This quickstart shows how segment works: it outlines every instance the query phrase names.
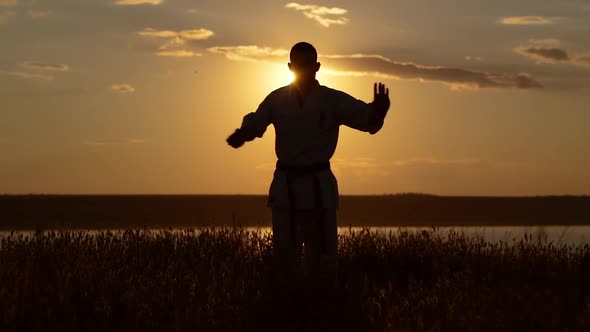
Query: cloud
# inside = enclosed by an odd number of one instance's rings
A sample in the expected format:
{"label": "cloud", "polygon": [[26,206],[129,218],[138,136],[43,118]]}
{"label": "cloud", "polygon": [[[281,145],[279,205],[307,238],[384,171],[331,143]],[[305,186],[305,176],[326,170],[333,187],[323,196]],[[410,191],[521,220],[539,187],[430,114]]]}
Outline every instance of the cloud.
{"label": "cloud", "polygon": [[[69,70],[69,66],[64,64],[55,64],[43,63],[26,61],[18,65],[22,67],[31,70],[39,70],[52,71],[54,72],[59,71],[64,72]],[[10,71],[0,70],[0,74],[15,77],[24,78],[22,79],[41,80],[50,81],[54,79],[53,75],[42,74],[37,72],[21,71]]]}
{"label": "cloud", "polygon": [[34,19],[39,19],[46,18],[53,14],[54,13],[50,10],[49,10],[41,11],[43,10],[38,11],[31,9],[29,9],[27,13],[28,13],[29,17],[33,18]]}
{"label": "cloud", "polygon": [[332,168],[335,173],[351,173],[359,177],[376,176],[380,176],[385,177],[402,172],[415,171],[421,170],[432,174],[436,174],[442,170],[458,170],[466,171],[470,169],[479,169],[488,166],[488,164],[478,159],[444,159],[429,157],[401,160],[385,161],[372,158],[360,158],[332,158],[331,164]]}
{"label": "cloud", "polygon": [[199,29],[193,29],[176,31],[172,30],[157,30],[149,27],[137,33],[141,36],[161,38],[175,38],[179,39],[183,41],[188,40],[204,40],[209,38],[214,35],[214,32],[210,30],[201,28]]}
{"label": "cloud", "polygon": [[499,23],[506,25],[544,25],[553,23],[553,19],[548,17],[540,16],[513,16],[509,17],[504,17],[499,20]]}
{"label": "cloud", "polygon": [[156,55],[158,56],[177,57],[187,57],[202,56],[202,54],[200,53],[195,53],[195,52],[182,49],[169,49],[161,48],[156,51]]}
{"label": "cloud", "polygon": [[153,37],[164,38],[174,38],[178,36],[178,32],[177,31],[169,30],[158,30],[151,28],[147,27],[149,28],[146,28],[142,31],[138,32],[138,35],[143,36]]}
{"label": "cloud", "polygon": [[158,5],[162,3],[164,1],[160,0],[118,0],[113,3],[115,5],[125,6],[128,5],[142,5],[146,4],[153,5]]}
{"label": "cloud", "polygon": [[423,157],[421,158],[417,158],[404,160],[386,161],[379,161],[374,158],[354,158],[350,159],[332,158],[334,167],[339,168],[385,168],[408,167],[412,167],[420,165],[464,165],[462,166],[479,165],[483,163],[478,159],[442,159],[431,157]]}
{"label": "cloud", "polygon": [[485,61],[485,59],[481,57],[471,56],[468,55],[468,56],[463,57],[466,59],[464,60],[471,61],[481,62]]}
{"label": "cloud", "polygon": [[135,87],[129,84],[123,83],[120,83],[116,84],[112,84],[111,87],[112,90],[118,93],[125,94],[130,94],[135,92],[136,91]]}
{"label": "cloud", "polygon": [[164,44],[157,48],[155,53],[159,56],[178,57],[186,57],[201,56],[202,54],[185,49],[187,41],[204,40],[209,38],[214,35],[214,32],[210,30],[201,28],[199,29],[192,29],[176,31],[172,30],[157,30],[149,27],[137,33],[139,35],[143,37],[162,39],[166,40]]}
{"label": "cloud", "polygon": [[325,27],[329,27],[331,25],[343,25],[349,23],[349,19],[341,15],[346,15],[347,10],[342,8],[334,7],[333,8],[314,5],[307,5],[296,3],[287,3],[284,8],[293,9],[297,11],[302,11],[305,16],[310,19],[317,21],[321,25]]}
{"label": "cloud", "polygon": [[229,46],[225,47],[219,46],[215,47],[211,47],[207,49],[210,52],[225,55],[229,60],[240,61],[276,61],[286,57],[289,55],[289,51],[285,49],[277,49],[269,47],[261,47],[253,45],[249,45],[245,46]]}
{"label": "cloud", "polygon": [[0,12],[0,24],[4,24],[9,22],[11,20],[16,16],[16,12],[14,11],[2,11],[4,12]]}
{"label": "cloud", "polygon": [[6,71],[0,70],[0,74],[15,77],[26,79],[50,81],[54,79],[54,77],[50,75],[41,74],[25,72],[17,71]]}
{"label": "cloud", "polygon": [[536,60],[538,64],[545,63],[562,63],[584,65],[590,64],[589,60],[590,56],[589,54],[584,54],[570,55],[568,51],[560,46],[560,41],[556,39],[530,39],[526,45],[518,46],[513,49],[514,52],[523,56]]}
{"label": "cloud", "polygon": [[[326,58],[324,71],[332,75],[357,77],[364,76],[369,76],[387,79],[403,79],[423,81],[435,81],[447,84],[454,90],[464,90],[484,88],[519,88],[523,89],[536,88],[541,88],[542,84],[525,73],[493,73],[440,66],[430,66],[407,62],[400,62],[392,60],[380,55],[360,54],[352,54],[350,55],[320,55],[320,58]],[[211,52],[225,55],[228,59],[236,61],[254,61],[283,62],[288,53],[287,49],[276,49],[268,47],[249,46],[212,47],[207,50]]]}
{"label": "cloud", "polygon": [[93,146],[95,147],[109,145],[125,145],[138,144],[142,144],[146,142],[145,139],[135,138],[127,138],[129,139],[111,140],[88,140],[83,143],[86,145]]}
{"label": "cloud", "polygon": [[0,0],[0,7],[14,7],[19,5],[19,1],[17,0]]}
{"label": "cloud", "polygon": [[527,41],[528,46],[529,45],[539,47],[560,47],[561,43],[562,42],[558,39],[554,38],[548,38],[540,39],[536,38],[532,38]]}
{"label": "cloud", "polygon": [[53,71],[69,71],[69,66],[65,64],[51,64],[47,63],[31,62],[24,62],[20,64],[23,68],[32,69],[44,70]]}
{"label": "cloud", "polygon": [[214,32],[210,30],[201,28],[202,29],[198,29],[184,30],[179,31],[179,37],[185,40],[202,40],[207,39],[214,35]]}
{"label": "cloud", "polygon": [[169,40],[163,45],[157,48],[156,53],[157,56],[180,57],[187,57],[200,56],[203,54],[184,49],[185,42],[186,43],[184,39],[176,37]]}
{"label": "cloud", "polygon": [[580,64],[589,65],[590,65],[590,54],[583,54],[585,55],[580,55],[575,58],[574,61]]}
{"label": "cloud", "polygon": [[565,61],[569,61],[570,59],[568,54],[565,50],[558,48],[550,48],[527,47],[523,48],[517,48],[515,52],[534,58],[538,59],[542,61],[554,62]]}

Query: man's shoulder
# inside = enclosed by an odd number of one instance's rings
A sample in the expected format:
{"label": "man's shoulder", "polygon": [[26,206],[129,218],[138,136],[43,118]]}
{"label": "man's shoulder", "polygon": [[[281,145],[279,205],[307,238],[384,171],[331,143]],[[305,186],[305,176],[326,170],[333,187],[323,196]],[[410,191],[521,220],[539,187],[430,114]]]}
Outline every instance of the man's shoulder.
{"label": "man's shoulder", "polygon": [[320,86],[324,95],[327,95],[333,98],[347,98],[352,97],[352,96],[345,92],[337,89],[322,85]]}
{"label": "man's shoulder", "polygon": [[284,96],[288,93],[290,85],[288,85],[276,89],[269,93],[266,98],[275,98]]}

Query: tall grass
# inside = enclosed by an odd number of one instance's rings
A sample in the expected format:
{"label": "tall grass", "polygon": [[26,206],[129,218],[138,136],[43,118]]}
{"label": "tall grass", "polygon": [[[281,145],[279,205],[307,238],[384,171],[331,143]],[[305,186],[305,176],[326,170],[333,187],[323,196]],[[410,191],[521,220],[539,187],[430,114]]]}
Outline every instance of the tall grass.
{"label": "tall grass", "polygon": [[590,246],[557,245],[536,240],[529,235],[514,244],[503,242],[491,243],[477,237],[467,237],[458,232],[442,233],[434,229],[427,231],[400,231],[382,235],[367,228],[339,236],[339,286],[318,296],[304,287],[306,283],[297,283],[281,297],[273,285],[272,235],[237,229],[214,228],[210,229],[152,232],[145,230],[89,233],[82,231],[39,232],[29,236],[15,233],[0,236],[0,331],[254,331],[283,329],[297,331],[310,330],[443,331],[590,331],[590,319],[584,287],[589,285],[587,268],[581,263],[590,256]]}

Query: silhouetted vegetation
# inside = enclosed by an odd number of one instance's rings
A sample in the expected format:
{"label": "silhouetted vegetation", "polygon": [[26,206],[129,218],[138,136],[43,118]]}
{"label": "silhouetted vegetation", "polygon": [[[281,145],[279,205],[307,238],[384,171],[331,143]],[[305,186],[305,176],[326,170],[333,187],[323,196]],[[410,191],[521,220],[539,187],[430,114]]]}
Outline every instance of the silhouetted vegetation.
{"label": "silhouetted vegetation", "polygon": [[0,314],[2,331],[262,331],[291,326],[285,331],[328,330],[346,331],[590,331],[590,313],[587,308],[588,266],[590,245],[572,246],[538,242],[529,236],[515,243],[491,243],[454,232],[441,234],[435,230],[414,232],[404,231],[381,235],[366,228],[359,232],[350,231],[339,239],[339,288],[326,291],[323,298],[314,297],[302,283],[294,284],[288,296],[277,297],[272,288],[271,236],[242,229],[216,228],[212,229],[152,232],[143,230],[92,233],[75,231],[41,232],[28,236],[21,234],[0,235]]}
{"label": "silhouetted vegetation", "polygon": [[[77,229],[99,229],[155,227],[165,228],[173,227],[232,226],[271,226],[270,213],[266,206],[267,196],[213,195],[0,195],[0,229],[54,229],[58,228]],[[590,225],[590,196],[491,197],[467,197],[439,196],[424,194],[399,194],[375,196],[340,196],[339,225],[366,226],[436,226],[540,225]]]}

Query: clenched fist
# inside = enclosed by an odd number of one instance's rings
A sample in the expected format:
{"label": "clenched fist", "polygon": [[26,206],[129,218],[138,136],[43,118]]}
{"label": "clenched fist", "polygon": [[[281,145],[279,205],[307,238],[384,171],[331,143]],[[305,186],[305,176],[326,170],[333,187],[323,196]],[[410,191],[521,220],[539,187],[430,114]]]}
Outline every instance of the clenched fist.
{"label": "clenched fist", "polygon": [[229,136],[226,141],[230,146],[237,149],[238,148],[242,146],[246,141],[246,139],[244,134],[241,129],[236,129],[234,133]]}

